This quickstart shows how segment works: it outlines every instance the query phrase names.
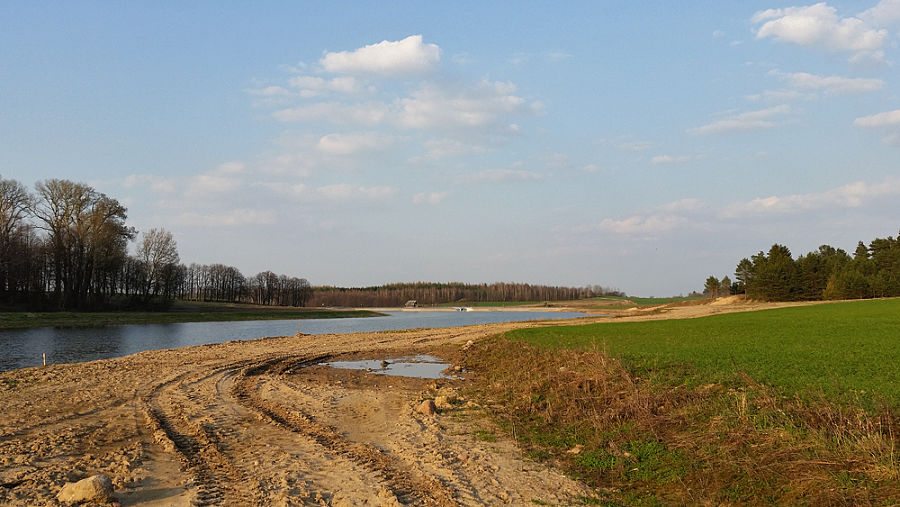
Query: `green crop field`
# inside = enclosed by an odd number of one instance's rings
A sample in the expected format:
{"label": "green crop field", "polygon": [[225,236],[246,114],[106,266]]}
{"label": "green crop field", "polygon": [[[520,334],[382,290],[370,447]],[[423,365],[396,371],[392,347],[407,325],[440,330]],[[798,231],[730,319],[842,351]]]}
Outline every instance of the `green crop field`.
{"label": "green crop field", "polygon": [[508,337],[545,347],[583,349],[594,348],[620,359],[625,367],[642,377],[669,384],[700,385],[712,382],[735,385],[740,382],[740,373],[745,373],[755,381],[773,386],[785,395],[823,394],[834,402],[857,400],[868,406],[881,401],[892,407],[900,406],[900,299],[891,299],[827,304],[712,316],[696,319],[602,324],[526,329],[509,333]]}

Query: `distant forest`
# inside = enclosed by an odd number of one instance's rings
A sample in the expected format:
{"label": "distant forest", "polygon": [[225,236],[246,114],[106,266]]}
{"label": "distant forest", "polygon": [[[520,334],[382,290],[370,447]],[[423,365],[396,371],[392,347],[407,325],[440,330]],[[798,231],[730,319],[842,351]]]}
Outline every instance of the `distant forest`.
{"label": "distant forest", "polygon": [[310,301],[310,306],[379,307],[392,307],[401,306],[414,299],[420,305],[430,305],[450,303],[505,302],[538,302],[561,301],[603,296],[625,296],[621,292],[594,285],[578,288],[535,285],[516,283],[471,284],[458,283],[420,283],[392,284],[374,287],[358,288],[314,287]]}
{"label": "distant forest", "polygon": [[235,268],[219,264],[186,266],[180,263],[176,244],[170,232],[160,229],[151,229],[143,233],[138,241],[135,255],[128,254],[128,245],[137,238],[137,231],[126,224],[127,209],[117,201],[84,184],[56,179],[37,182],[34,194],[19,182],[0,178],[0,302],[5,308],[37,310],[88,310],[163,307],[173,299],[226,302],[242,302],[264,305],[305,306],[311,294],[310,285],[305,279],[274,274],[269,270],[247,278]]}
{"label": "distant forest", "polygon": [[770,301],[832,300],[843,299],[858,299],[900,296],[900,234],[897,239],[891,237],[874,239],[867,245],[860,241],[852,255],[841,249],[826,245],[820,246],[818,250],[794,259],[788,247],[778,244],[773,245],[767,253],[761,251],[750,258],[744,258],[737,264],[734,283],[727,276],[720,280],[711,275],[706,281],[705,293],[713,297],[724,295],[745,293],[749,298]]}

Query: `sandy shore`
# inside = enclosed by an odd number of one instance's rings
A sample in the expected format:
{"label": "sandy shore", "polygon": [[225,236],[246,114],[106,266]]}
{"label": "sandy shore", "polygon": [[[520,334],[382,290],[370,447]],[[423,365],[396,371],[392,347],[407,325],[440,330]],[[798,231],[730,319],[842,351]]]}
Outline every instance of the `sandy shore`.
{"label": "sandy shore", "polygon": [[[117,359],[16,370],[0,374],[0,505],[56,505],[55,496],[64,484],[99,473],[110,476],[121,505],[471,505],[552,503],[567,504],[591,491],[553,470],[524,458],[510,441],[484,442],[474,436],[487,422],[480,408],[457,394],[467,380],[431,380],[378,376],[320,365],[330,358],[388,359],[408,353],[441,353],[507,330],[542,325],[560,325],[571,321],[496,324],[444,329],[273,338],[140,353]],[[641,320],[696,317],[718,313],[780,307],[729,300],[719,303],[616,311],[617,319],[594,317],[578,321]],[[414,409],[424,399],[443,395],[454,401],[435,415],[422,415]],[[559,310],[584,311],[576,306]]]}

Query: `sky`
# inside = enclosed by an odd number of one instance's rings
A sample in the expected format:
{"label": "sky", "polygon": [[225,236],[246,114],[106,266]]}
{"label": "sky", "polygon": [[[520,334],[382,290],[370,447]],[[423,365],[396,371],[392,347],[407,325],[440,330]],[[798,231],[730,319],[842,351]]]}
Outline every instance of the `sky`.
{"label": "sky", "polygon": [[852,251],[858,241],[897,235],[900,225],[900,0],[806,3],[769,1],[375,2],[123,2],[13,0],[0,3],[0,176],[29,185],[54,177],[86,183],[128,206],[128,223],[141,231],[162,227],[173,233],[183,262],[232,264],[248,276],[264,270],[306,278],[314,285],[364,286],[403,281],[517,282],[569,286],[600,285],[643,296],[671,296],[701,289],[708,276],[732,276],[737,262],[779,242],[798,256],[826,244]]}

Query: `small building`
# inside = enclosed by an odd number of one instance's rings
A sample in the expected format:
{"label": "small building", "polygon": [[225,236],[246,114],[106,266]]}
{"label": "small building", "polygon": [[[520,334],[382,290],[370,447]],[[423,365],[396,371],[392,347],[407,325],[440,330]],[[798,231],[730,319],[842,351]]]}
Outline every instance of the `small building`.
{"label": "small building", "polygon": [[414,308],[418,307],[418,305],[417,300],[410,300],[405,303],[405,308]]}

